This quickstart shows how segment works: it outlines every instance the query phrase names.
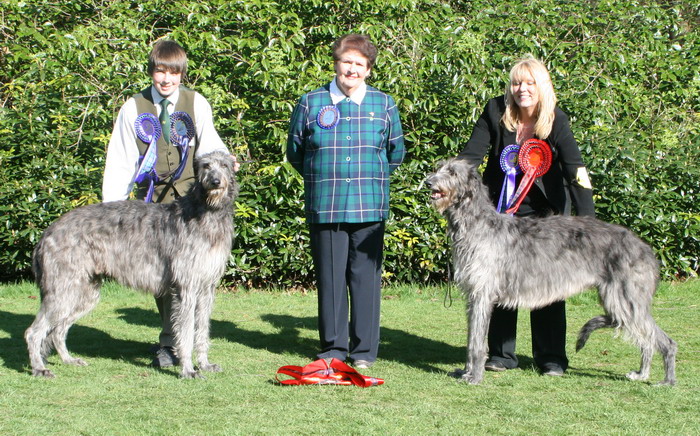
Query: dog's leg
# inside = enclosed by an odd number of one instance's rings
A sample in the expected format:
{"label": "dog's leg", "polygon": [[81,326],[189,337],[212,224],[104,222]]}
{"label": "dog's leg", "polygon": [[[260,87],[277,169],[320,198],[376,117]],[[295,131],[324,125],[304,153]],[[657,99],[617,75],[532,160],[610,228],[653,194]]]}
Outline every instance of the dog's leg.
{"label": "dog's leg", "polygon": [[633,380],[643,381],[648,379],[650,372],[651,363],[653,354],[653,348],[649,345],[645,345],[641,347],[641,362],[639,371],[633,371],[629,372],[626,376],[628,379]]}
{"label": "dog's leg", "polygon": [[471,384],[479,384],[483,378],[485,369],[484,366],[487,359],[488,351],[487,335],[494,303],[483,295],[488,293],[489,289],[480,289],[478,290],[473,290],[469,297],[468,320],[468,336],[466,373],[461,378]]}
{"label": "dog's leg", "polygon": [[45,313],[45,306],[42,301],[42,306],[36,318],[29,328],[25,331],[25,339],[27,343],[31,367],[33,376],[50,378],[56,377],[50,370],[45,367],[45,357],[50,353],[51,349],[50,345],[47,341],[47,335],[50,329],[50,325]]}
{"label": "dog's leg", "polygon": [[674,385],[676,381],[675,374],[675,364],[677,349],[677,343],[673,340],[662,330],[657,325],[656,344],[656,348],[663,357],[665,372],[665,377],[663,381],[658,384],[662,385]]}
{"label": "dog's leg", "polygon": [[67,333],[69,329],[73,324],[72,320],[67,320],[60,323],[52,332],[50,336],[55,348],[63,363],[78,366],[87,366],[88,364],[83,359],[72,357],[67,349],[66,342]]}
{"label": "dog's leg", "polygon": [[195,369],[192,362],[192,354],[194,330],[194,317],[196,302],[196,298],[192,293],[192,288],[177,286],[178,292],[173,298],[173,305],[172,316],[175,317],[173,324],[177,353],[180,360],[181,369],[180,378],[204,378]]}
{"label": "dog's leg", "polygon": [[[606,318],[615,319],[614,323],[624,330],[628,338],[640,347],[641,355],[640,369],[626,374],[627,378],[631,380],[643,381],[648,379],[656,340],[656,325],[650,313],[650,299],[642,298],[635,299],[630,296],[644,295],[644,286],[631,280],[624,281],[612,279],[598,285],[601,302],[607,314]],[[637,277],[631,272],[626,270],[615,273],[621,277]],[[649,292],[653,294],[653,289]]]}
{"label": "dog's leg", "polygon": [[84,285],[75,284],[72,288],[70,292],[64,292],[61,301],[62,308],[65,312],[60,315],[54,315],[58,317],[55,321],[55,328],[49,335],[57,352],[65,364],[80,366],[87,366],[87,363],[82,359],[72,357],[67,349],[66,343],[66,339],[69,329],[76,321],[89,312],[95,307],[99,300],[99,286],[94,284]]}
{"label": "dog's leg", "polygon": [[214,301],[214,286],[206,286],[199,295],[195,312],[195,323],[194,352],[197,356],[198,367],[201,371],[218,372],[222,370],[219,365],[210,363],[208,359],[209,342],[210,334],[210,319]]}

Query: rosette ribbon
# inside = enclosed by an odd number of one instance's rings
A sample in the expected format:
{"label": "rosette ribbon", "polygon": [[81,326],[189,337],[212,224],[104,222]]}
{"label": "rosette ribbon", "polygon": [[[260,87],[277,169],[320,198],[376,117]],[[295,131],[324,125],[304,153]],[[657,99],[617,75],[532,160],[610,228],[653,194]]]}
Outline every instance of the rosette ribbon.
{"label": "rosette ribbon", "polygon": [[548,144],[542,140],[536,139],[528,139],[521,147],[518,156],[518,162],[524,175],[513,197],[512,206],[507,209],[506,213],[511,215],[516,212],[529,191],[536,178],[540,177],[548,171],[551,165],[552,159],[552,153]]}
{"label": "rosette ribbon", "polygon": [[172,142],[179,148],[181,159],[178,167],[172,177],[173,181],[178,180],[182,173],[186,165],[189,151],[189,143],[195,135],[195,127],[192,118],[185,111],[177,111],[170,115],[171,125],[171,132],[170,137]]}
{"label": "rosette ribbon", "polygon": [[135,131],[138,138],[145,143],[149,144],[145,154],[139,158],[139,165],[134,182],[139,183],[144,181],[148,181],[148,188],[145,201],[151,203],[155,184],[159,180],[155,170],[155,166],[157,161],[157,142],[162,133],[159,120],[156,116],[150,113],[143,113],[136,118],[135,125]]}
{"label": "rosette ribbon", "polygon": [[521,173],[521,169],[518,163],[518,157],[520,146],[515,144],[511,144],[504,148],[500,156],[500,166],[505,175],[505,176],[497,208],[498,213],[502,213],[511,206],[516,184],[516,176]]}
{"label": "rosette ribbon", "polygon": [[[338,359],[333,358],[329,364],[324,358],[302,367],[289,365],[280,367],[277,372],[276,379],[280,384],[287,385],[353,385],[363,387],[379,386],[385,383],[383,379],[365,376],[359,373],[353,368]],[[292,377],[291,379],[280,379],[280,374]]]}

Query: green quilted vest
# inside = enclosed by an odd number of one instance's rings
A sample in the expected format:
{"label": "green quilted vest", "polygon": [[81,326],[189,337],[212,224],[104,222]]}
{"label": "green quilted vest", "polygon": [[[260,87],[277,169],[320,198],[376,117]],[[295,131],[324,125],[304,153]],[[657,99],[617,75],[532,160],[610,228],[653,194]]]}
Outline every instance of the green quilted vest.
{"label": "green quilted vest", "polygon": [[[173,182],[170,176],[156,183],[153,196],[153,203],[171,203],[177,198],[185,195],[194,181],[194,175],[193,158],[199,145],[196,136],[191,143],[186,165],[180,178]],[[157,141],[157,153],[158,157],[155,169],[160,178],[163,174],[172,174],[178,167],[180,163],[180,154],[177,147],[166,143],[162,136]],[[173,111],[183,111],[189,114],[195,124],[194,101],[195,92],[183,86],[180,86],[178,101]],[[150,113],[157,117],[157,111],[152,98],[150,86],[138,94],[134,95],[136,103],[138,114]],[[143,182],[137,186],[136,198],[143,199],[146,195],[148,184]],[[144,155],[149,145],[137,138],[137,144],[140,155]]]}

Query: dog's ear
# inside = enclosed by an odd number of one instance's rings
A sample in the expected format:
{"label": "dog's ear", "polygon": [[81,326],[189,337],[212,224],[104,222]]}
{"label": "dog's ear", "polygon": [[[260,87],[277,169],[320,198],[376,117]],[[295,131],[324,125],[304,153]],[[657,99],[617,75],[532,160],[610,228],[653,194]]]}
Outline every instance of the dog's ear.
{"label": "dog's ear", "polygon": [[463,159],[457,159],[454,163],[453,171],[455,172],[455,177],[459,177],[459,183],[456,184],[459,188],[457,193],[456,202],[462,204],[469,204],[475,197],[478,189],[483,182],[475,166]]}

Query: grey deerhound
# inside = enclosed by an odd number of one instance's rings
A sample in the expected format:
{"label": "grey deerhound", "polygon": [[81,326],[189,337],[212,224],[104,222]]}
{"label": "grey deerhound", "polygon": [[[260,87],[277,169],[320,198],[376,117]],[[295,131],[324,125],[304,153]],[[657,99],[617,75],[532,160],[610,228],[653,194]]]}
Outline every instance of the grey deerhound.
{"label": "grey deerhound", "polygon": [[652,249],[627,229],[589,217],[551,216],[544,218],[517,218],[497,212],[477,171],[467,161],[454,159],[444,163],[426,179],[426,184],[432,191],[431,199],[434,207],[446,217],[452,246],[455,278],[468,300],[468,330],[467,361],[465,370],[456,370],[462,379],[472,384],[478,384],[483,378],[488,349],[486,337],[494,305],[499,304],[507,308],[539,308],[596,286],[606,314],[591,319],[581,329],[576,347],[577,351],[582,348],[592,331],[605,326],[623,329],[626,337],[641,348],[641,370],[628,373],[627,378],[634,380],[648,379],[654,348],[663,355],[666,376],[661,384],[673,385],[675,381],[675,359],[677,344],[656,324],[651,314],[651,303],[658,284],[658,264]]}
{"label": "grey deerhound", "polygon": [[124,285],[156,295],[173,292],[173,315],[176,351],[181,361],[181,378],[202,378],[192,363],[193,348],[197,354],[198,370],[219,372],[221,367],[208,361],[209,325],[216,285],[223,274],[230,254],[233,234],[233,202],[238,193],[232,158],[228,153],[216,151],[195,160],[196,179],[187,195],[170,204],[154,204],[141,201],[118,201],[84,206],[68,212],[46,229],[33,254],[33,268],[41,297],[41,305],[35,320],[25,333],[33,376],[54,377],[53,373],[45,367],[46,357],[54,347],[64,363],[83,366],[86,362],[69,354],[66,345],[66,337],[70,326],[96,306],[103,278],[111,278]]}

